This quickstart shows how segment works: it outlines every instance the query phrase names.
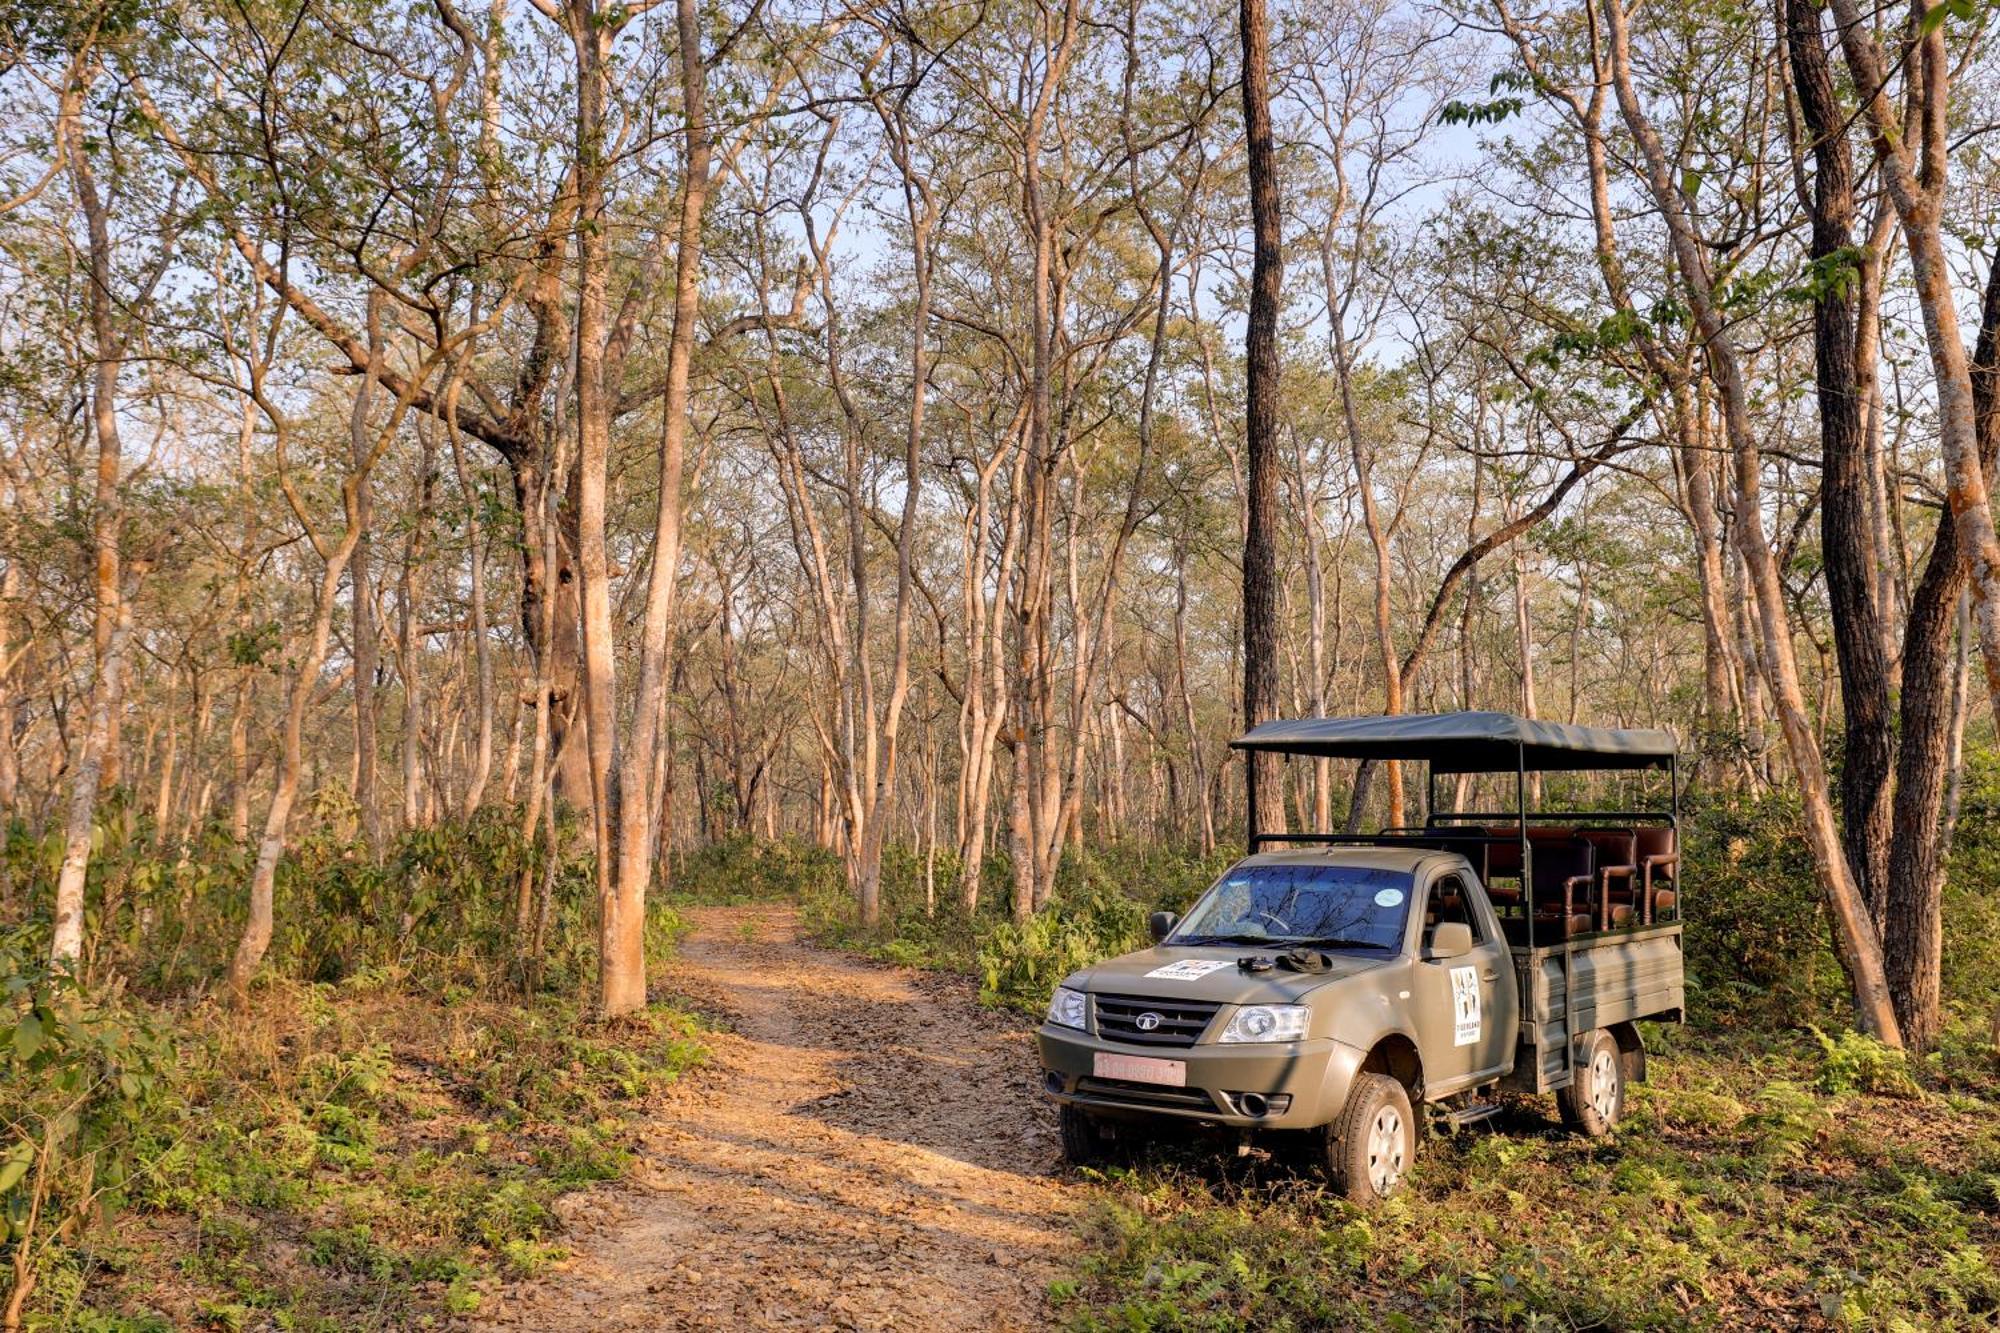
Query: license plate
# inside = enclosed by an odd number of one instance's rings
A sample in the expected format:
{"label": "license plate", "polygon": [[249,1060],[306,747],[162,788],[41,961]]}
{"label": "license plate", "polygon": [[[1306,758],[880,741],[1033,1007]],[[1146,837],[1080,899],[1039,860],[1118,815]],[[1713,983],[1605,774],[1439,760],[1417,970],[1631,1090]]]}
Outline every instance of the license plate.
{"label": "license plate", "polygon": [[1187,1067],[1185,1061],[1097,1052],[1092,1059],[1094,1076],[1177,1087],[1185,1087]]}

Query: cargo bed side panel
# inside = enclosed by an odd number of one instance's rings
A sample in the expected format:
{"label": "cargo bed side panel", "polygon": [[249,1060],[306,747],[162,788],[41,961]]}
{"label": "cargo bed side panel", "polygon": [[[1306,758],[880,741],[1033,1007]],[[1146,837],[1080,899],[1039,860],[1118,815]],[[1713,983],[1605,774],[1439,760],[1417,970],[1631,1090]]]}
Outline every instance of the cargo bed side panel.
{"label": "cargo bed side panel", "polygon": [[[1566,1085],[1569,1077],[1564,1045],[1571,1032],[1579,1034],[1627,1021],[1679,1015],[1685,1004],[1681,927],[1678,923],[1578,940],[1567,954],[1562,946],[1512,950],[1520,996],[1521,1034],[1515,1071],[1505,1085],[1518,1091],[1541,1092]],[[1566,986],[1565,968],[1573,969]]]}

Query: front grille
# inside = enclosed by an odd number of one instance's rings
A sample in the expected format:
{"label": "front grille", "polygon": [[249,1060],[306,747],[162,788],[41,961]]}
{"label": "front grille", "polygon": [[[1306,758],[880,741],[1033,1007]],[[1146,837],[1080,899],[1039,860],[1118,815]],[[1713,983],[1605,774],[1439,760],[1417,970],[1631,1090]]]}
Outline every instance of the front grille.
{"label": "front grille", "polygon": [[[1129,1043],[1162,1046],[1184,1047],[1193,1045],[1207,1028],[1221,1004],[1209,1002],[1112,995],[1099,995],[1094,998],[1098,1035]],[[1141,1015],[1157,1015],[1157,1025],[1141,1026]]]}
{"label": "front grille", "polygon": [[1079,1096],[1129,1105],[1181,1109],[1214,1114],[1216,1107],[1209,1093],[1194,1089],[1178,1088],[1124,1080],[1084,1076],[1077,1080],[1076,1092]]}

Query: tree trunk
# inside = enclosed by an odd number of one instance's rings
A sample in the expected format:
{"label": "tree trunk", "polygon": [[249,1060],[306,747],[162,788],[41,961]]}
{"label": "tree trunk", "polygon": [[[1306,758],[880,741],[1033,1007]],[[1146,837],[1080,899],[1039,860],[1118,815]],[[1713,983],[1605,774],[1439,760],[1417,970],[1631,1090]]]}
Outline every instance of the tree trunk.
{"label": "tree trunk", "polygon": [[[1880,920],[1887,973],[1905,1040],[1919,1050],[1936,1038],[1940,1020],[1940,975],[1942,940],[1942,888],[1950,838],[1944,811],[1954,738],[1962,711],[1955,701],[1954,622],[1968,581],[1951,511],[1942,512],[1923,573],[1911,597],[1904,641],[1900,727],[1887,893]],[[1989,269],[1971,377],[1982,467],[1989,469],[2000,452],[2000,397],[1995,381],[2000,372],[2000,263]]]}
{"label": "tree trunk", "polygon": [[1818,10],[1804,0],[1780,0],[1781,17],[1795,90],[1816,168],[1811,191],[1804,201],[1812,221],[1809,255],[1815,267],[1814,352],[1822,454],[1820,507],[1823,560],[1840,673],[1844,742],[1839,788],[1844,848],[1850,869],[1878,925],[1883,919],[1889,870],[1893,749],[1889,676],[1875,586],[1875,552],[1866,415],[1870,386],[1858,381],[1859,284],[1848,270],[1854,214],[1853,166],[1844,116],[1831,77]]}
{"label": "tree trunk", "polygon": [[2000,707],[2000,532],[1996,532],[1986,477],[1981,462],[1971,373],[1952,289],[1951,259],[1941,234],[1948,173],[1947,119],[1951,66],[1943,25],[1924,22],[1935,7],[1931,0],[1910,0],[1913,43],[1902,66],[1914,88],[1908,121],[1899,112],[1889,93],[1887,63],[1868,23],[1853,0],[1831,0],[1836,29],[1855,85],[1869,92],[1863,100],[1885,186],[1900,217],[1934,372],[1940,446],[1954,536],[1969,571],[1973,615],[1985,668],[1989,697]]}
{"label": "tree trunk", "polygon": [[1776,562],[1764,532],[1761,507],[1761,455],[1732,334],[1716,304],[1707,256],[1694,232],[1661,141],[1640,104],[1633,84],[1624,0],[1605,0],[1613,83],[1621,113],[1643,156],[1647,186],[1663,216],[1721,401],[1727,440],[1735,460],[1737,491],[1737,538],[1748,572],[1779,718],[1798,780],[1810,851],[1835,927],[1837,949],[1853,983],[1859,1021],[1864,1029],[1889,1045],[1901,1044],[1884,970],[1880,942],[1865,901],[1847,865],[1831,807],[1821,755],[1802,692],[1793,650],[1789,616]]}
{"label": "tree trunk", "polygon": [[606,524],[612,408],[617,387],[607,381],[609,252],[607,247],[606,184],[609,171],[606,117],[609,49],[618,25],[602,20],[590,0],[577,0],[568,11],[578,75],[576,147],[578,200],[576,354],[578,567],[581,577],[584,713],[591,794],[595,881],[599,912],[600,1013],[607,1018],[631,1012],[644,1005],[643,919],[633,911],[619,878],[621,832],[614,634]]}
{"label": "tree trunk", "polygon": [[400,755],[402,820],[404,828],[416,828],[425,822],[422,800],[422,724],[424,709],[420,624],[421,569],[431,508],[435,473],[434,426],[419,420],[420,457],[410,504],[410,528],[405,547],[398,589],[398,664],[403,686],[403,729]]}
{"label": "tree trunk", "polygon": [[377,791],[377,754],[378,716],[376,685],[379,666],[379,637],[374,596],[370,526],[372,519],[372,486],[361,464],[374,446],[370,418],[374,387],[383,365],[382,295],[372,291],[367,301],[370,368],[356,386],[349,422],[350,468],[359,473],[357,493],[358,533],[349,564],[353,674],[352,689],[355,776],[353,794],[369,854],[379,861],[385,848]]}
{"label": "tree trunk", "polygon": [[86,734],[74,769],[65,821],[64,854],[59,868],[50,956],[57,964],[75,968],[82,954],[84,899],[99,786],[115,767],[119,719],[122,714],[123,659],[130,636],[130,613],[121,584],[121,448],[118,395],[123,343],[114,321],[108,204],[100,193],[81,130],[72,122],[69,158],[79,206],[84,214],[88,247],[90,324],[94,343],[91,388],[92,425],[97,447],[92,513],[95,666]]}
{"label": "tree trunk", "polygon": [[[481,495],[466,461],[454,410],[447,409],[445,425],[461,499],[466,506],[470,616],[477,694],[477,731],[472,768],[460,811],[469,818],[483,803],[492,772],[495,722],[495,672],[487,610],[486,576],[487,566]],[[458,384],[455,378],[447,400],[455,407]]]}
{"label": "tree trunk", "polygon": [[[1246,539],[1243,557],[1243,704],[1245,729],[1277,717],[1279,706],[1277,579],[1277,436],[1280,421],[1278,324],[1282,297],[1282,214],[1271,117],[1270,32],[1265,0],[1240,0],[1239,16],[1242,57],[1242,91],[1253,236],[1253,265],[1246,335]],[[1285,831],[1281,758],[1250,751],[1246,756],[1246,831],[1251,851],[1258,833]]]}

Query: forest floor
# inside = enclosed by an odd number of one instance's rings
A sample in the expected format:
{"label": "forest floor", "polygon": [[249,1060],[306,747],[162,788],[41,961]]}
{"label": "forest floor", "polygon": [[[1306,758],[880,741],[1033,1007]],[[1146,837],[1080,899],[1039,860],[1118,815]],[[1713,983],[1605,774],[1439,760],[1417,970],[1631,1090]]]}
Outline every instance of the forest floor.
{"label": "forest floor", "polygon": [[673,1002],[714,1024],[709,1062],[672,1088],[640,1139],[633,1175],[562,1200],[570,1258],[546,1273],[493,1294],[465,1327],[534,1330],[744,1328],[1003,1330],[1046,1327],[1048,1284],[1072,1270],[1080,1244],[1076,1220],[1089,1190],[1060,1178],[1054,1114],[1039,1093],[1029,1026],[977,1003],[975,987],[962,979],[869,963],[803,943],[790,907],[689,908],[690,931],[663,980]]}

